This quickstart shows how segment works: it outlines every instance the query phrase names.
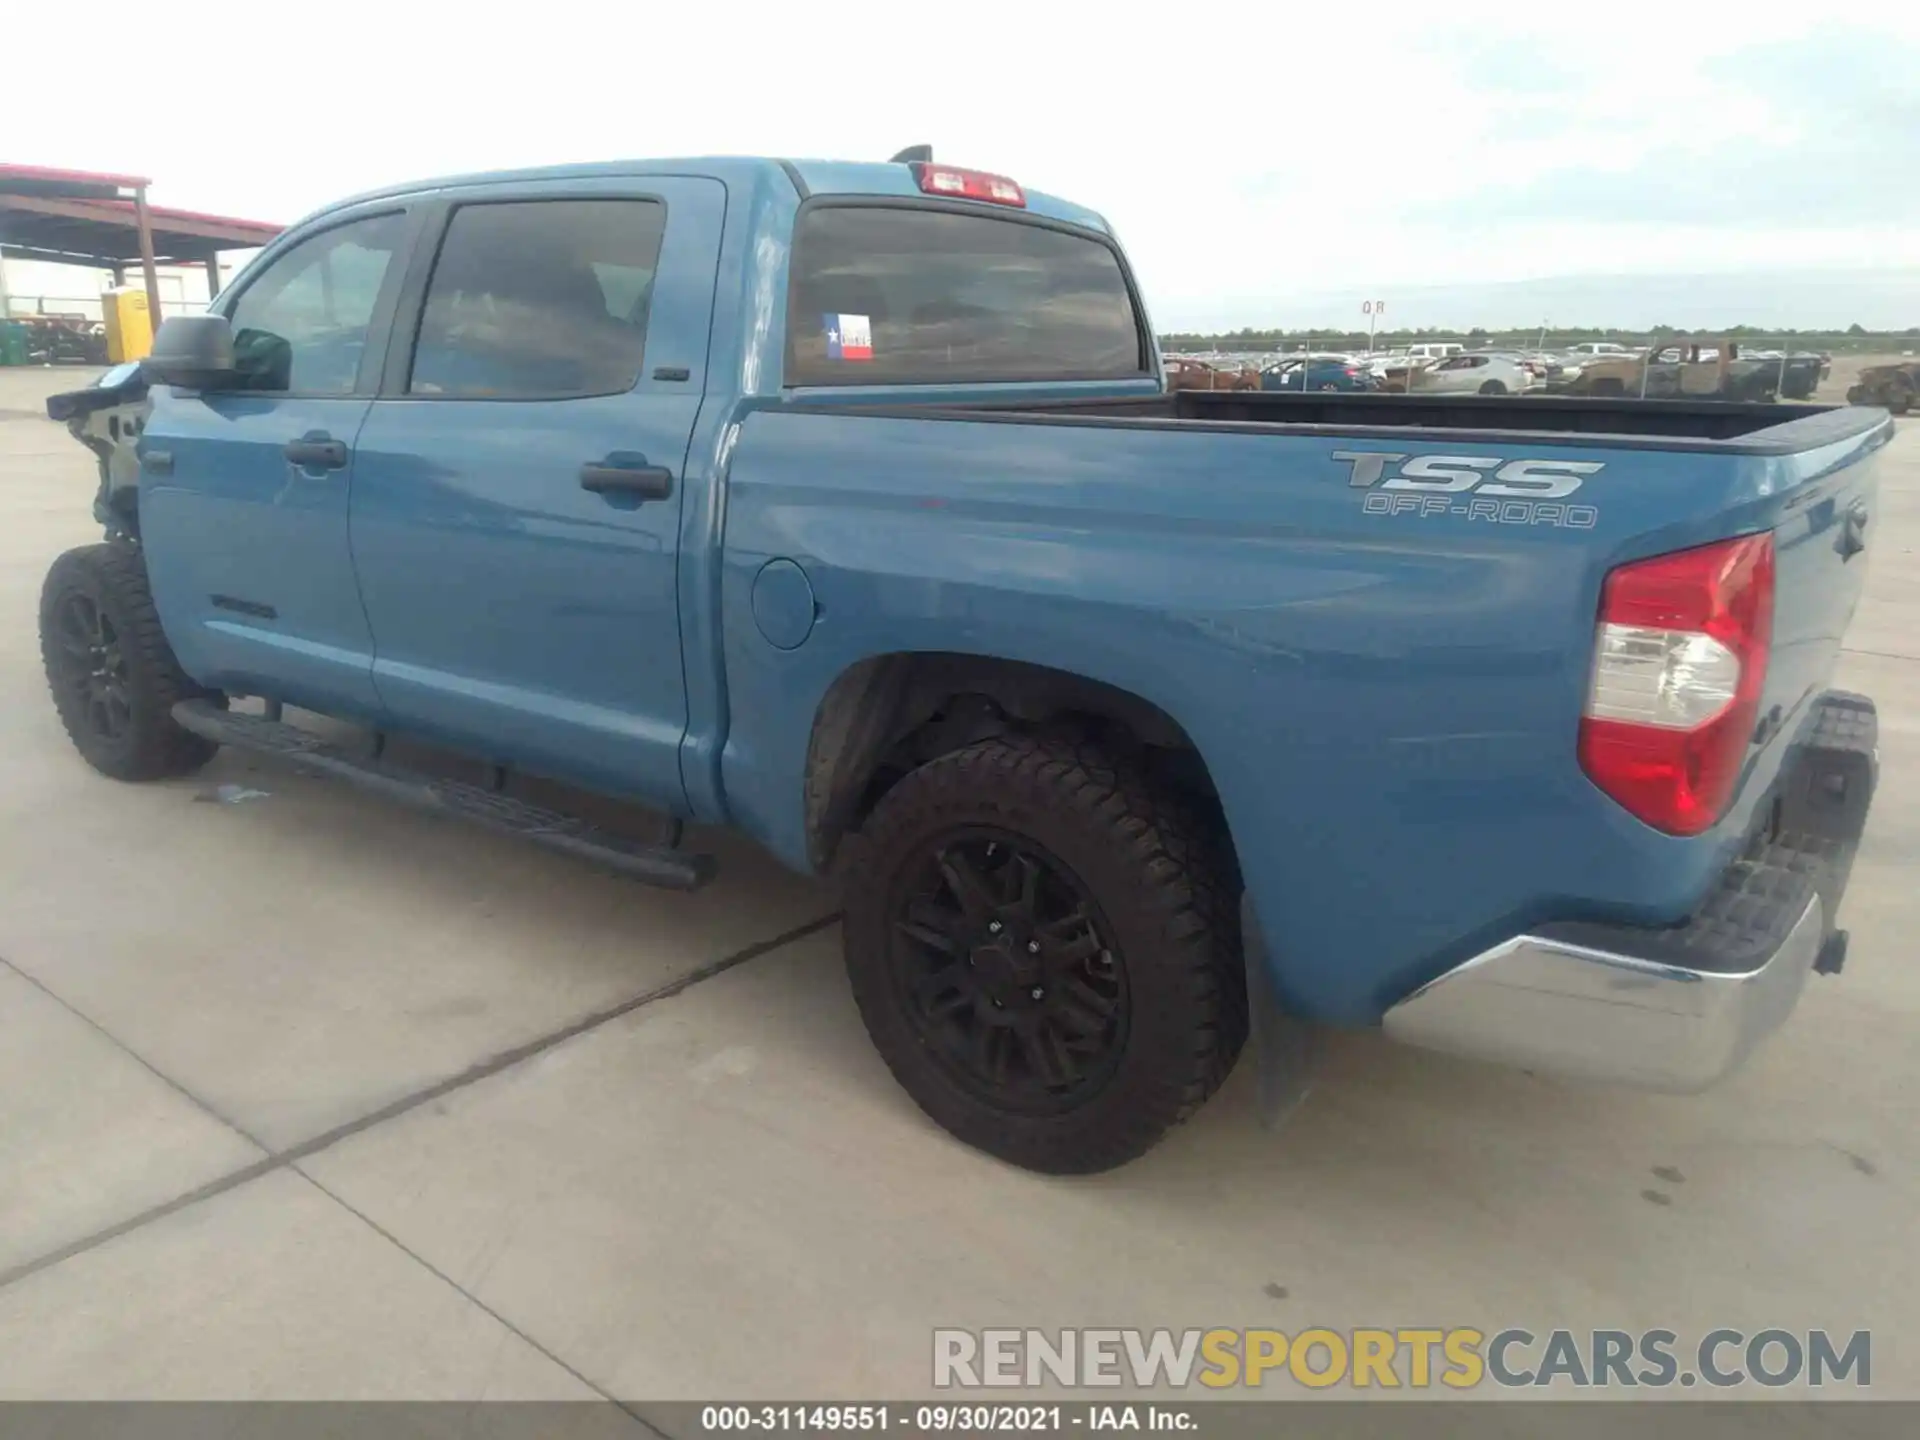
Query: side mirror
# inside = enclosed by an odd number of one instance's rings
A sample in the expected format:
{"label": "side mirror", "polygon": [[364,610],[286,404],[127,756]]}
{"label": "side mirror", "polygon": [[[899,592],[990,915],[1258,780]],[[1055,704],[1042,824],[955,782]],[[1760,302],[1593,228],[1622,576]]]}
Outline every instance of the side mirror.
{"label": "side mirror", "polygon": [[175,316],[164,320],[155,336],[151,353],[140,362],[141,374],[149,382],[196,390],[215,390],[234,387],[239,381],[231,325],[224,315]]}

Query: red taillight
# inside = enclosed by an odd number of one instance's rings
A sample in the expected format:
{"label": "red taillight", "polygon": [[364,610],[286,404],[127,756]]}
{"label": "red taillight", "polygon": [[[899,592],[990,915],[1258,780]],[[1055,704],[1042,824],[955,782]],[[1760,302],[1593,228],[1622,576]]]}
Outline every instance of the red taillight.
{"label": "red taillight", "polygon": [[1011,179],[1000,175],[925,162],[914,162],[911,167],[918,185],[924,193],[1021,207],[1025,206],[1024,192],[1019,184]]}
{"label": "red taillight", "polygon": [[1604,582],[1589,695],[1578,739],[1581,766],[1598,787],[1649,826],[1677,835],[1698,835],[1718,821],[1733,793],[1755,725],[1770,648],[1774,591],[1774,555],[1771,535],[1756,535],[1643,560],[1614,569]]}

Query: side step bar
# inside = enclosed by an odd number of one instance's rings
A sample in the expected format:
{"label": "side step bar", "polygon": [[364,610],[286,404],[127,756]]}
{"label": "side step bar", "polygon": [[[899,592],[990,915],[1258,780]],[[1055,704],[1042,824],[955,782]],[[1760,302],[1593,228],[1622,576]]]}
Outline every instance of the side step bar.
{"label": "side step bar", "polygon": [[307,772],[338,779],[421,810],[451,816],[573,856],[588,859],[648,885],[694,891],[712,879],[716,871],[715,858],[663,845],[648,845],[609,834],[584,821],[460,781],[428,777],[371,757],[356,756],[296,726],[254,715],[230,712],[204,699],[176,703],[171,715],[185,729],[215,743],[281,760]]}

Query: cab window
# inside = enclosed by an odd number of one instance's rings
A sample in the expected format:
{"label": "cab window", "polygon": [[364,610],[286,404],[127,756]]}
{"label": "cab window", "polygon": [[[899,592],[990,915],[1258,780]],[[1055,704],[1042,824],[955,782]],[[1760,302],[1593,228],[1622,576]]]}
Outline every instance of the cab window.
{"label": "cab window", "polygon": [[330,228],[294,244],[248,284],[227,312],[234,336],[236,365],[247,390],[314,395],[345,395],[353,392],[376,303],[402,238],[403,215],[389,212]]}
{"label": "cab window", "polygon": [[659,201],[636,198],[473,203],[454,211],[430,279],[408,386],[409,395],[484,398],[565,398],[622,393],[632,388],[640,376],[654,278],[664,234],[666,207]]}

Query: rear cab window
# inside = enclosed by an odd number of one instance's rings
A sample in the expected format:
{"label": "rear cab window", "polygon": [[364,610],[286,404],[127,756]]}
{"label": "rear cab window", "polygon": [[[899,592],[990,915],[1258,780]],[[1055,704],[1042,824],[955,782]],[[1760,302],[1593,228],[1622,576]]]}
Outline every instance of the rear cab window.
{"label": "rear cab window", "polygon": [[786,381],[791,386],[897,385],[1130,379],[1151,375],[1150,351],[1133,291],[1112,242],[1090,232],[1025,216],[977,213],[927,202],[826,202],[803,207],[796,225],[790,273]]}

